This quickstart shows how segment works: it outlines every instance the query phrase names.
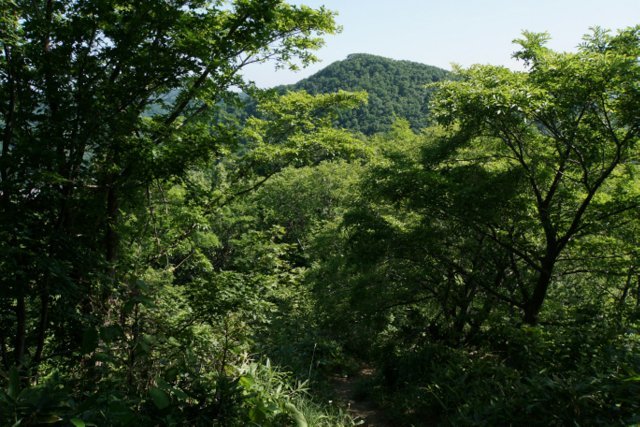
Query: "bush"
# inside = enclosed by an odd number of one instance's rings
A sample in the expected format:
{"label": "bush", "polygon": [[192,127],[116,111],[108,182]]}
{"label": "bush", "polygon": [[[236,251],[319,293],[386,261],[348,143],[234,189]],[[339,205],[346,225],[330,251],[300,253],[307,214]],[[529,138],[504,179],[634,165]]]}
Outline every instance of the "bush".
{"label": "bush", "polygon": [[640,355],[635,335],[621,334],[611,338],[605,327],[595,330],[588,325],[584,326],[519,328],[502,326],[486,332],[484,341],[474,347],[466,346],[455,348],[431,341],[411,350],[390,345],[381,350],[379,363],[378,396],[380,403],[388,407],[399,425],[424,425],[427,419],[429,425],[530,425],[534,426],[571,425],[627,425],[638,422],[640,403],[636,397],[640,391],[640,377],[634,374],[640,366]]}

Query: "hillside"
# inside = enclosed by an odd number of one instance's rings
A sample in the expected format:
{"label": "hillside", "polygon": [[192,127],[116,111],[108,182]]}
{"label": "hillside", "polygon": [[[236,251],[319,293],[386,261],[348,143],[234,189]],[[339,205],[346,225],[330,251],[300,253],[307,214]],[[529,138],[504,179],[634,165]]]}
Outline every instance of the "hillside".
{"label": "hillside", "polygon": [[[524,63],[518,71],[497,65],[474,65],[451,73],[424,65],[356,54],[297,84],[263,91],[245,79],[248,65],[270,61],[285,67],[312,63],[325,35],[337,34],[336,12],[281,0],[177,1],[88,1],[39,1],[2,1],[0,48],[0,427],[131,426],[313,427],[506,426],[640,426],[640,25],[613,32],[595,26],[575,50],[564,52],[548,48],[549,34],[524,31],[512,57]],[[369,26],[372,1],[355,16]]]}
{"label": "hillside", "polygon": [[388,129],[395,117],[406,118],[414,129],[419,129],[427,125],[428,101],[431,91],[424,85],[447,78],[450,72],[436,67],[408,61],[399,61],[368,54],[351,54],[344,60],[333,63],[317,73],[293,85],[283,86],[280,90],[305,90],[311,94],[335,92],[341,89],[349,91],[366,90],[369,94],[368,105],[353,111],[344,112],[340,117],[339,126],[360,131],[368,135]]}

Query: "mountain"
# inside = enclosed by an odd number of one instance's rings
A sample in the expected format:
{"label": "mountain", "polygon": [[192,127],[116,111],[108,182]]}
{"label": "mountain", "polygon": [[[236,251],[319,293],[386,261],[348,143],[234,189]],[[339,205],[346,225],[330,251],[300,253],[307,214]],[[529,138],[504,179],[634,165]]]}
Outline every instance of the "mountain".
{"label": "mountain", "polygon": [[364,90],[369,93],[368,105],[342,114],[337,124],[343,127],[361,132],[368,135],[387,130],[396,117],[407,119],[415,130],[427,126],[428,102],[431,90],[424,85],[446,79],[451,74],[447,71],[436,67],[414,62],[395,60],[368,54],[351,54],[344,60],[333,63],[315,74],[292,85],[282,86],[277,90],[304,90],[312,94],[334,92],[340,90],[353,91]]}

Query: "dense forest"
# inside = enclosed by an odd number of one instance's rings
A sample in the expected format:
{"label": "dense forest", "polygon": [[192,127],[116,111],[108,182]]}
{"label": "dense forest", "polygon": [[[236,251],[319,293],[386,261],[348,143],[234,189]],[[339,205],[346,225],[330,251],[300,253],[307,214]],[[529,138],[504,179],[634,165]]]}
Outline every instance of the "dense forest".
{"label": "dense forest", "polygon": [[[272,91],[280,95],[290,92],[304,91],[312,95],[334,93],[341,91],[354,92],[366,92],[368,101],[352,109],[341,109],[333,120],[333,126],[369,136],[391,130],[397,119],[407,120],[413,130],[418,131],[429,125],[429,113],[430,97],[434,90],[429,84],[450,78],[451,73],[439,68],[409,61],[400,61],[367,54],[351,54],[345,60],[332,63],[317,73],[292,85],[274,87]],[[221,122],[230,117],[237,120],[246,120],[247,117],[261,115],[257,108],[257,100],[247,93],[239,93],[234,97],[221,103],[222,107],[215,117]]]}
{"label": "dense forest", "polygon": [[[337,32],[333,11],[291,5],[281,0],[190,1],[50,0],[43,2],[0,0],[0,426],[328,426],[533,425],[635,425],[640,423],[640,151],[640,25],[615,32],[592,28],[573,54],[549,50],[547,34],[524,32],[513,46],[524,71],[486,65],[448,71],[358,53],[291,87],[263,91],[242,79],[245,66],[269,60],[290,68],[313,63],[324,36]],[[356,378],[353,392],[376,407],[376,422],[351,409],[335,385]]]}
{"label": "dense forest", "polygon": [[351,91],[365,91],[368,95],[368,103],[357,108],[340,112],[336,121],[336,126],[371,135],[377,133],[389,131],[395,120],[399,118],[407,120],[415,131],[428,126],[429,98],[434,89],[427,87],[429,83],[440,81],[448,77],[449,72],[435,67],[408,61],[399,61],[366,54],[351,54],[345,60],[333,63],[317,73],[292,85],[278,88],[282,91],[298,91],[303,90],[311,94],[332,93],[340,90]]}

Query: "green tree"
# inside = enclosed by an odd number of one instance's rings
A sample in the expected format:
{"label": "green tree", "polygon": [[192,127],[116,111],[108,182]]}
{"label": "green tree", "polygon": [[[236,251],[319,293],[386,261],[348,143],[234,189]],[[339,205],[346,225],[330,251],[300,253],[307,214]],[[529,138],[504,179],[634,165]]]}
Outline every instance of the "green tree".
{"label": "green tree", "polygon": [[[2,219],[3,321],[1,343],[5,365],[39,364],[47,337],[55,330],[57,345],[75,350],[80,340],[75,334],[83,317],[108,313],[109,296],[117,285],[122,212],[140,201],[140,196],[154,179],[166,179],[181,174],[186,168],[218,153],[225,141],[205,117],[231,86],[244,86],[240,72],[247,64],[272,59],[280,66],[294,66],[299,59],[303,65],[315,59],[309,51],[321,45],[319,35],[335,31],[332,12],[287,4],[277,0],[241,0],[231,3],[200,1],[161,2],[95,1],[48,1],[41,3],[3,0],[0,67],[0,123],[2,138],[0,201]],[[164,114],[144,118],[144,113],[155,104],[163,105]],[[166,93],[176,93],[169,103]]]}
{"label": "green tree", "polygon": [[485,235],[515,258],[511,273],[523,279],[518,285],[521,296],[519,303],[527,323],[536,323],[557,269],[560,258],[582,239],[599,231],[603,223],[610,229],[619,224],[620,213],[638,207],[638,196],[618,198],[612,188],[622,181],[634,186],[638,155],[636,147],[640,133],[640,120],[637,114],[640,98],[637,83],[640,79],[640,66],[637,60],[640,49],[640,27],[632,27],[613,35],[599,29],[586,36],[576,53],[557,53],[545,47],[546,34],[524,33],[524,38],[516,41],[522,48],[513,55],[528,66],[527,72],[514,72],[501,67],[477,66],[459,72],[460,80],[441,84],[434,105],[434,117],[464,138],[467,156],[461,160],[471,162],[474,156],[491,156],[484,164],[485,169],[513,169],[519,171],[521,191],[526,199],[521,218],[511,220],[508,230],[501,224],[480,224]]}
{"label": "green tree", "polygon": [[431,418],[444,425],[510,424],[524,415],[540,425],[575,423],[615,424],[633,422],[638,412],[636,403],[624,397],[639,387],[635,377],[637,312],[637,233],[640,198],[638,171],[639,33],[637,26],[612,35],[596,29],[576,53],[556,53],[544,47],[545,36],[526,33],[517,56],[527,62],[528,70],[518,73],[501,67],[478,66],[458,71],[459,79],[439,84],[431,110],[440,123],[419,134],[399,122],[385,135],[372,138],[372,145],[382,154],[367,166],[359,192],[341,227],[330,236],[311,276],[330,331],[351,352],[377,361],[382,402],[389,403],[399,422],[409,425]]}
{"label": "green tree", "polygon": [[429,102],[433,89],[426,86],[431,83],[446,79],[451,75],[448,71],[435,67],[408,61],[398,61],[367,54],[351,54],[344,60],[333,63],[317,73],[293,85],[277,88],[283,90],[305,90],[313,94],[336,92],[340,90],[353,91],[366,91],[369,95],[369,103],[356,109],[342,112],[336,121],[339,126],[371,135],[375,133],[388,131],[396,118],[407,119],[415,131],[428,126]]}

